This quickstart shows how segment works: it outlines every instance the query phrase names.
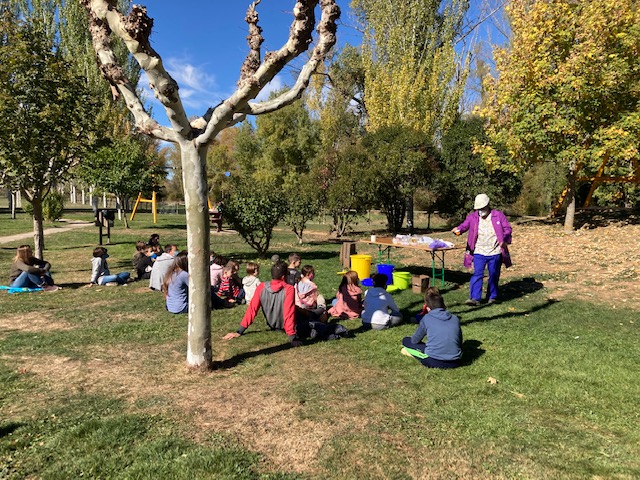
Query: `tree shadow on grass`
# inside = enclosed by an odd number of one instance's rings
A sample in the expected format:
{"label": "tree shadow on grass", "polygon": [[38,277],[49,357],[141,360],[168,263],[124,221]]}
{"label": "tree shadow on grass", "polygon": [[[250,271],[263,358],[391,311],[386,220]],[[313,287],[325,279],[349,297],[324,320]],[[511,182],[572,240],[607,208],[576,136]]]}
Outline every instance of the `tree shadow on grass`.
{"label": "tree shadow on grass", "polygon": [[[500,294],[499,298],[499,302],[502,303],[519,298],[538,291],[544,287],[543,283],[537,281],[532,277],[526,277],[520,280],[513,280],[504,284],[499,287]],[[479,306],[472,306],[466,311],[479,311],[488,308],[494,308],[494,305],[483,303]]]}
{"label": "tree shadow on grass", "polygon": [[[283,344],[272,346],[257,350],[237,354],[228,359],[212,362],[212,370],[224,370],[234,368],[248,359],[263,355],[269,355],[293,348],[291,344],[288,342]],[[305,339],[300,347],[294,347],[297,348],[303,348],[318,343],[326,341],[335,341],[337,340],[317,339]],[[350,336],[341,338],[340,340],[350,339],[355,337],[352,335]],[[355,332],[351,331],[349,332],[353,334]]]}
{"label": "tree shadow on grass", "polygon": [[0,425],[0,438],[7,436],[12,433],[24,424],[20,423],[14,422],[8,422],[8,423]]}
{"label": "tree shadow on grass", "polygon": [[85,287],[90,283],[88,282],[72,282],[68,283],[58,283],[57,285],[63,288],[64,289],[69,289],[73,290]]}
{"label": "tree shadow on grass", "polygon": [[479,317],[466,321],[461,321],[461,325],[465,326],[474,323],[480,323],[494,320],[512,318],[522,317],[536,312],[547,308],[556,303],[559,303],[559,301],[554,299],[548,299],[547,301],[541,304],[535,306],[527,310],[520,311],[506,312],[496,315],[491,316]]}
{"label": "tree shadow on grass", "polygon": [[219,361],[214,361],[212,365],[212,370],[224,370],[233,368],[244,362],[245,360],[262,355],[269,355],[292,348],[291,344],[288,342],[283,344],[273,346],[257,350],[237,354],[227,359]]}
{"label": "tree shadow on grass", "polygon": [[[309,258],[313,259],[314,261],[321,260],[331,259],[339,257],[339,252],[327,251],[299,251],[293,248],[291,250],[283,252],[284,251],[268,250],[265,255],[265,259],[268,260],[275,254],[277,254],[283,262],[288,263],[289,254],[293,252],[297,252],[301,255],[303,264],[307,263]],[[257,257],[257,253],[255,250],[247,251],[243,251],[229,252],[224,254],[225,257],[229,259],[235,259],[243,261],[252,261]]]}

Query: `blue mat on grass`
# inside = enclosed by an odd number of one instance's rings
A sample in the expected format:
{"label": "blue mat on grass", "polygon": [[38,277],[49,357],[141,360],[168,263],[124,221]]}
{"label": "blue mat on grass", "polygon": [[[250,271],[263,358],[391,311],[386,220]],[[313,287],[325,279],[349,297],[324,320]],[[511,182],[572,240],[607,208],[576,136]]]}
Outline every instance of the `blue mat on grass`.
{"label": "blue mat on grass", "polygon": [[18,293],[36,292],[43,291],[43,289],[42,288],[38,288],[16,287],[12,287],[8,286],[0,285],[0,290],[7,290],[9,294]]}

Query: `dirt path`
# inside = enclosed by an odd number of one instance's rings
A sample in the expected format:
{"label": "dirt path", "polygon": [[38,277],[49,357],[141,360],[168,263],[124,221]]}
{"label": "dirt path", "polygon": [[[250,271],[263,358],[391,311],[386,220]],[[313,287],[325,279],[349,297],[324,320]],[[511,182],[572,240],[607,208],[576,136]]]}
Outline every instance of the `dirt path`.
{"label": "dirt path", "polygon": [[[45,236],[57,233],[60,233],[73,230],[79,228],[83,228],[89,226],[94,226],[93,222],[60,219],[60,221],[66,223],[66,226],[59,227],[55,227],[44,229],[44,234]],[[27,232],[18,234],[0,237],[0,244],[16,242],[26,239],[33,239],[33,232]]]}

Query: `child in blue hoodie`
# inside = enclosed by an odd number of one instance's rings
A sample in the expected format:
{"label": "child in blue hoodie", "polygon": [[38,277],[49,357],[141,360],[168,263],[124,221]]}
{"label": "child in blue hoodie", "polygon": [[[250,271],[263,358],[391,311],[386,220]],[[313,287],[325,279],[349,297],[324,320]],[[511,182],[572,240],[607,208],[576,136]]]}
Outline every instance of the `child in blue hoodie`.
{"label": "child in blue hoodie", "polygon": [[[422,317],[418,327],[412,337],[403,337],[401,353],[419,360],[425,366],[431,368],[455,368],[459,366],[462,353],[462,334],[459,318],[446,310],[444,301],[438,289],[430,286],[425,292],[425,307],[427,314]],[[427,339],[426,344],[422,342],[426,335]]]}

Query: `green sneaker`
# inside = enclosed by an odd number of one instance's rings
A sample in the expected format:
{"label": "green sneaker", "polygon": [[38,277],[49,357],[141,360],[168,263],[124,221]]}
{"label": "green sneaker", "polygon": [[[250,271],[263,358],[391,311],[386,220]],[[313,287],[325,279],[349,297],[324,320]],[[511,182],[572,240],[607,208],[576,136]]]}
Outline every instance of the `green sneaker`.
{"label": "green sneaker", "polygon": [[429,357],[426,354],[418,350],[405,347],[404,346],[401,350],[401,354],[402,354],[409,357],[423,359]]}

